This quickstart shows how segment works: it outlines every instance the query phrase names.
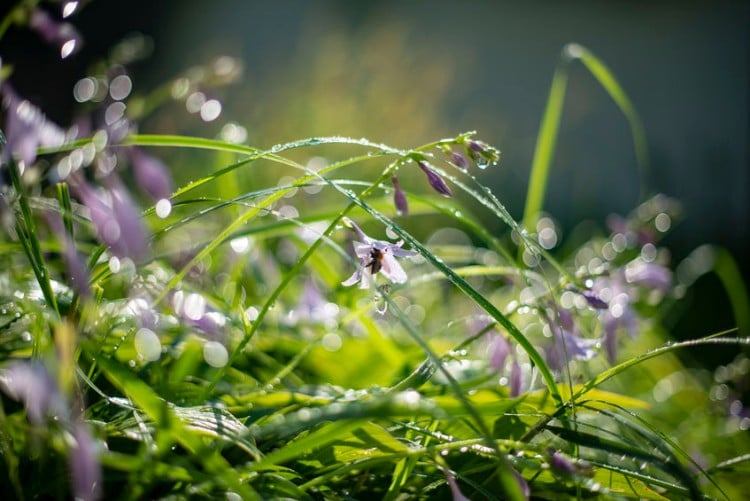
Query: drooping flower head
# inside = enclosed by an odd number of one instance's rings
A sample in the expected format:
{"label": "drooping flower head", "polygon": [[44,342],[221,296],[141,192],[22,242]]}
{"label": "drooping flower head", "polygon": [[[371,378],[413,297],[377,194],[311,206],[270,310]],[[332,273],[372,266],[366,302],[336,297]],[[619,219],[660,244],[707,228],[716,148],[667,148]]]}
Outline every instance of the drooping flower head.
{"label": "drooping flower head", "polygon": [[360,262],[359,268],[341,285],[350,286],[360,282],[360,288],[365,289],[369,288],[375,275],[380,272],[387,278],[395,283],[403,283],[407,281],[407,276],[400,264],[396,261],[396,257],[414,257],[417,253],[413,251],[402,249],[403,241],[393,243],[386,241],[372,239],[363,232],[356,223],[347,219],[346,221],[358,235],[359,241],[354,241],[354,251]]}

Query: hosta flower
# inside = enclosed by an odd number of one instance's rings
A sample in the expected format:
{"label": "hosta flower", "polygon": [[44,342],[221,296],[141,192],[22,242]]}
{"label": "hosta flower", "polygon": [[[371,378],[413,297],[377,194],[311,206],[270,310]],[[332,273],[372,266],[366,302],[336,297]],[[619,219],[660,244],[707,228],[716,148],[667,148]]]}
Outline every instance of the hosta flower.
{"label": "hosta flower", "polygon": [[131,258],[135,263],[144,258],[147,253],[146,231],[139,216],[139,212],[123,185],[115,179],[110,179],[109,183],[111,187],[103,191],[95,189],[82,180],[75,181],[71,186],[74,192],[88,209],[91,220],[96,228],[98,236],[110,249],[115,256]]}
{"label": "hosta flower", "polygon": [[28,167],[35,161],[38,147],[56,147],[62,145],[66,139],[64,130],[48,120],[40,110],[28,101],[19,97],[6,81],[0,87],[4,107],[7,111],[5,122],[5,131],[7,144],[2,153],[2,159],[7,160],[11,155]]}
{"label": "hosta flower", "polygon": [[147,154],[139,148],[133,147],[128,150],[132,164],[134,176],[137,183],[141,189],[156,201],[169,198],[173,190],[173,184],[167,168],[159,159]]}
{"label": "hosta flower", "polygon": [[592,292],[602,300],[606,299],[607,307],[600,315],[603,331],[602,341],[608,360],[612,363],[616,361],[618,342],[618,333],[624,330],[631,338],[636,336],[638,327],[637,316],[632,304],[639,299],[640,288],[644,288],[661,293],[667,292],[671,288],[672,278],[670,270],[656,263],[649,263],[636,259],[627,264],[623,270],[618,270],[607,276],[597,278],[594,282]]}
{"label": "hosta flower", "polygon": [[350,286],[360,282],[360,288],[365,289],[369,288],[375,275],[379,272],[394,283],[403,283],[407,281],[407,276],[400,264],[396,261],[396,257],[414,257],[417,252],[402,249],[403,241],[399,241],[395,244],[387,241],[375,240],[366,235],[355,222],[348,220],[360,239],[354,242],[354,251],[360,262],[359,268],[341,285]]}
{"label": "hosta flower", "polygon": [[39,425],[45,422],[47,418],[53,417],[64,420],[69,418],[68,407],[56,383],[42,364],[37,362],[26,363],[22,362],[17,362],[10,365],[0,373],[0,388],[11,397],[25,403],[29,420],[34,424]]}
{"label": "hosta flower", "polygon": [[561,370],[572,359],[584,361],[589,360],[596,356],[597,352],[594,348],[598,340],[584,338],[579,335],[578,329],[569,311],[555,307],[551,313],[551,318],[547,317],[549,327],[553,335],[552,342],[545,347],[545,353],[547,362],[553,370]]}

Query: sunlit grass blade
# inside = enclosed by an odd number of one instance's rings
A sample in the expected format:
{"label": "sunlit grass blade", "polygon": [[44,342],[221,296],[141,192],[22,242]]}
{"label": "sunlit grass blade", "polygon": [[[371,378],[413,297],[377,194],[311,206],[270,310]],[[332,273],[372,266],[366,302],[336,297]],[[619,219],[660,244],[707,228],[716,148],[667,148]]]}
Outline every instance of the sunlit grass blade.
{"label": "sunlit grass blade", "polygon": [[578,44],[569,44],[564,47],[555,71],[537,139],[533,159],[522,224],[526,230],[532,228],[543,206],[550,166],[553,158],[560,125],[569,72],[573,61],[580,60],[619,107],[630,125],[637,162],[640,172],[641,198],[646,194],[646,177],[648,166],[648,151],[644,128],[632,103],[610,69],[588,49]]}

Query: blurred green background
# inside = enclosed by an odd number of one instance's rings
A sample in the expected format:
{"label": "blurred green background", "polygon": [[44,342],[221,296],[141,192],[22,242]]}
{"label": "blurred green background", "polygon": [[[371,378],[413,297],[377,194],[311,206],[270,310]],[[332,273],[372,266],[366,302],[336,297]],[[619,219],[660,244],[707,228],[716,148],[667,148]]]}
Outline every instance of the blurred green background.
{"label": "blurred green background", "polygon": [[[60,124],[69,124],[73,114],[72,85],[115,43],[132,32],[141,32],[154,42],[151,55],[130,68],[136,94],[150,91],[196,64],[211,64],[218,55],[230,55],[242,64],[243,76],[236,84],[205,92],[223,103],[221,116],[208,124],[176,102],[142,122],[140,132],[194,134],[214,137],[230,120],[246,128],[248,144],[264,147],[287,140],[318,135],[347,135],[407,147],[466,130],[478,129],[480,138],[502,149],[501,166],[482,172],[482,178],[520,220],[536,136],[557,59],[564,44],[576,41],[592,50],[612,69],[642,117],[649,143],[651,163],[645,182],[651,192],[664,192],[684,203],[684,218],[667,240],[676,263],[703,242],[729,248],[748,278],[748,251],[750,247],[748,180],[750,21],[750,3],[735,1],[572,2],[448,1],[213,1],[110,2],[99,0],[87,4],[72,20],[87,42],[81,53],[63,63],[33,35],[14,29],[2,42],[3,63],[17,67],[12,80],[18,91],[42,107]],[[583,220],[592,220],[602,226],[607,213],[627,213],[639,203],[639,180],[628,124],[613,102],[580,65],[571,72],[560,135],[545,206],[568,233]],[[674,319],[673,330],[678,339],[703,336],[735,324],[720,282],[710,275],[700,280]],[[729,361],[735,348],[726,349],[713,363]]]}

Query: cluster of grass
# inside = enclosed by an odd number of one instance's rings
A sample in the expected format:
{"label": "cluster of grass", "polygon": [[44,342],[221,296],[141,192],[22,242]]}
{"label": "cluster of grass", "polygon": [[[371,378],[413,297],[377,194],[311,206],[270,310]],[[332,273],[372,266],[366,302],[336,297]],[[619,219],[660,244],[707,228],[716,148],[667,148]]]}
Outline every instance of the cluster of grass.
{"label": "cluster of grass", "polygon": [[[49,141],[51,125],[38,110],[15,95],[4,78],[6,150],[3,158],[0,318],[0,486],[8,496],[23,499],[76,496],[81,498],[374,499],[620,498],[661,499],[737,498],[746,490],[750,419],[740,399],[750,362],[744,355],[714,372],[686,367],[677,355],[684,346],[748,345],[736,330],[711,334],[703,339],[674,343],[661,321],[700,274],[716,269],[726,284],[744,330],[747,300],[729,255],[704,246],[672,269],[659,240],[679,216],[677,203],[662,195],[646,199],[631,215],[610,221],[610,231],[579,232],[564,240],[553,218],[541,211],[561,115],[566,75],[573,60],[582,62],[613,98],[631,124],[638,157],[645,165],[645,140],[634,109],[608,68],[587,50],[574,44],[563,51],[540,132],[523,221],[518,223],[479,178],[498,161],[498,151],[467,133],[404,150],[362,139],[318,137],[257,149],[228,140],[128,133],[117,138],[120,115],[90,136]],[[206,173],[139,209],[120,179],[139,189],[170,184],[156,157],[191,151]],[[203,84],[182,77],[174,81],[188,88],[172,97],[184,100]],[[23,4],[8,18],[22,24],[37,7]],[[116,92],[90,106],[103,108],[126,100]],[[119,74],[105,72],[97,84],[112,85]],[[495,235],[486,230],[497,219],[508,231]],[[34,136],[33,155],[19,146]],[[150,108],[134,98],[132,109]]]}

